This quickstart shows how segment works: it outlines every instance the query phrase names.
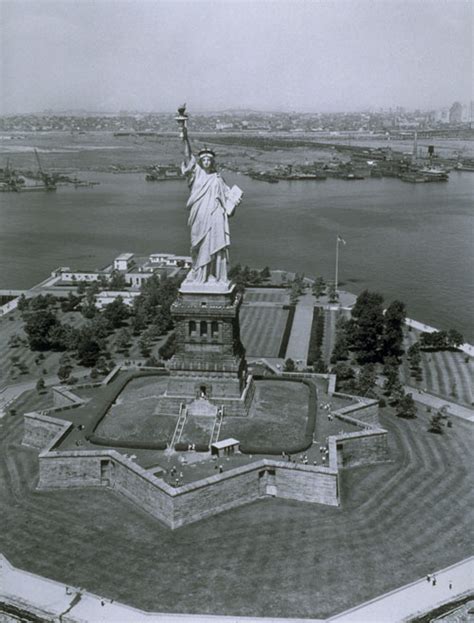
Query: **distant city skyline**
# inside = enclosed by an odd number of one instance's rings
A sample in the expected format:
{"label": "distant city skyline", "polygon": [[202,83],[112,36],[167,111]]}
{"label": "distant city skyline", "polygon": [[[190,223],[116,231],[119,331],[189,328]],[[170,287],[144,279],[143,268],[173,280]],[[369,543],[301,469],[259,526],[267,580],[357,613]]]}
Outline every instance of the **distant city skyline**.
{"label": "distant city skyline", "polygon": [[2,58],[0,68],[0,114],[59,112],[79,109],[98,113],[126,111],[143,112],[171,112],[185,100],[191,113],[252,109],[258,112],[322,113],[375,111],[380,109],[435,110],[451,106],[455,100],[467,105],[472,98],[472,61],[473,3],[467,0],[384,0],[285,1],[281,0],[194,1],[102,0],[94,2],[88,0],[0,0],[0,36],[2,40]]}

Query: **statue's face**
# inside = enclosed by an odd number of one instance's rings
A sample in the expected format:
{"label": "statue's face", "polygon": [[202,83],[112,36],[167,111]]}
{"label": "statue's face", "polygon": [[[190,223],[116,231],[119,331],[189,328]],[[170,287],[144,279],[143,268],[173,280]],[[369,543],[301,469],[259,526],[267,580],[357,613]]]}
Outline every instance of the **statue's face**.
{"label": "statue's face", "polygon": [[212,157],[207,155],[204,155],[200,157],[200,163],[202,168],[207,172],[211,171],[214,167],[214,161]]}

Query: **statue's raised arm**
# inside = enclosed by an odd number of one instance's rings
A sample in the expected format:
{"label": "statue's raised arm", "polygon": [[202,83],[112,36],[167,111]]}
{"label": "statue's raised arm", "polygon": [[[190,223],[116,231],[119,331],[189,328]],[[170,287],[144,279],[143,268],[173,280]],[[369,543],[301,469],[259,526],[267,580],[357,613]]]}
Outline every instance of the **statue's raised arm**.
{"label": "statue's raised arm", "polygon": [[240,202],[242,193],[238,187],[229,188],[216,170],[216,155],[213,150],[205,148],[199,151],[197,159],[193,156],[187,133],[187,116],[184,104],[178,111],[176,120],[180,128],[180,136],[183,141],[185,162],[182,167],[183,174],[187,176],[190,189],[190,194],[187,204],[189,212],[188,224],[191,231],[191,244],[192,268],[186,280],[195,284],[214,283],[228,285],[227,269],[229,257],[230,236],[228,218],[233,215],[235,208]]}

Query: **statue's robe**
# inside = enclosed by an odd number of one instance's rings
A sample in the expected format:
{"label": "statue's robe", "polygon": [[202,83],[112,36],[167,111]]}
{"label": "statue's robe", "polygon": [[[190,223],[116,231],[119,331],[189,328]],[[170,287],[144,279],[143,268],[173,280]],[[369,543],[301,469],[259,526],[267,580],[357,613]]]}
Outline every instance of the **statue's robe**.
{"label": "statue's robe", "polygon": [[215,172],[207,173],[199,164],[193,155],[190,160],[182,165],[182,171],[188,178],[188,183],[190,187],[190,194],[187,204],[189,212],[188,224],[191,232],[191,249],[193,264],[193,281],[206,282],[212,274],[219,281],[227,281],[227,272],[228,250],[230,243],[230,236],[228,218],[225,206],[230,189],[219,174]]}

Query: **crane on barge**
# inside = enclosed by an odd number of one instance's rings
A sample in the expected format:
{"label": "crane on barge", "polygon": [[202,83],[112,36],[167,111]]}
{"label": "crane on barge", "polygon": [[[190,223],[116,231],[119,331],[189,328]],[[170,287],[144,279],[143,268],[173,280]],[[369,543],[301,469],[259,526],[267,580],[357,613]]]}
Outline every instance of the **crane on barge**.
{"label": "crane on barge", "polygon": [[50,174],[44,171],[42,167],[40,159],[39,154],[36,148],[34,150],[38,166],[40,176],[43,182],[46,191],[55,191],[57,188],[55,177]]}

